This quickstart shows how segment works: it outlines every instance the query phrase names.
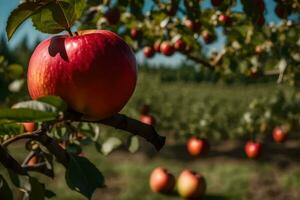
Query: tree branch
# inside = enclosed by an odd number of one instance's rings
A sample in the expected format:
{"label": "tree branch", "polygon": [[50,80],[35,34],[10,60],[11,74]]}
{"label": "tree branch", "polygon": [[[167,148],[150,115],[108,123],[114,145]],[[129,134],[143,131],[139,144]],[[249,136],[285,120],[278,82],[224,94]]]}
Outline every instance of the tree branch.
{"label": "tree branch", "polygon": [[34,165],[24,165],[22,168],[27,171],[31,171],[40,173],[52,178],[54,178],[54,174],[53,169],[50,169],[48,168],[46,163],[45,162],[41,162],[43,163],[39,163]]}
{"label": "tree branch", "polygon": [[82,118],[72,119],[75,121],[100,123],[109,126],[113,127],[117,129],[123,130],[138,136],[142,137],[152,144],[156,149],[158,151],[164,146],[165,142],[165,137],[158,134],[152,125],[150,125],[146,124],[134,119],[130,118],[123,114],[116,114],[108,118],[100,120],[91,120]]}

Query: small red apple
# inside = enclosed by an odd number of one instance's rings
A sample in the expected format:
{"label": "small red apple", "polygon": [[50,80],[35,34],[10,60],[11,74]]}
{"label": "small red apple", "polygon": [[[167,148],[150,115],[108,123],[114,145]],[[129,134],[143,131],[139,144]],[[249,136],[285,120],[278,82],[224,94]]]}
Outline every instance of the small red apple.
{"label": "small red apple", "polygon": [[156,41],[153,46],[153,47],[156,52],[160,52],[161,41],[160,43],[160,41]]}
{"label": "small red apple", "polygon": [[181,39],[180,39],[176,40],[176,41],[174,45],[175,49],[179,51],[185,51],[186,46],[186,42]]}
{"label": "small red apple", "polygon": [[165,41],[161,43],[160,48],[160,52],[167,56],[169,56],[173,55],[174,51],[174,47],[173,46],[170,42]]}
{"label": "small red apple", "polygon": [[45,40],[38,45],[31,56],[28,68],[27,81],[29,93],[32,99],[37,99],[41,97],[51,95],[60,96],[67,103],[69,107],[89,118],[101,119],[109,117],[120,111],[125,105],[133,93],[136,84],[137,76],[137,65],[135,57],[130,47],[117,35],[111,31],[103,30],[86,30],[84,31],[79,31],[77,36],[60,35]]}
{"label": "small red apple", "polygon": [[107,21],[110,25],[114,25],[118,23],[120,20],[120,12],[118,8],[116,7],[108,9],[108,11],[104,14],[106,15],[104,15]]}
{"label": "small red apple", "polygon": [[153,47],[146,46],[148,47],[144,47],[143,52],[145,57],[150,58],[152,58],[154,56],[155,52],[155,51]]}
{"label": "small red apple", "polygon": [[283,19],[287,18],[288,14],[288,12],[286,8],[281,4],[277,4],[275,8],[275,12],[279,18]]}
{"label": "small red apple", "polygon": [[184,198],[195,199],[197,199],[201,197],[205,194],[206,188],[206,182],[203,176],[194,172],[190,170],[184,170],[179,176],[177,182],[177,187],[179,195]]}
{"label": "small red apple", "polygon": [[256,159],[257,158],[260,156],[262,149],[262,144],[258,142],[248,141],[245,146],[245,151],[248,158]]}
{"label": "small red apple", "polygon": [[169,173],[167,169],[160,167],[156,167],[152,172],[150,176],[149,184],[152,191],[160,193],[168,193],[172,191],[175,185],[175,177],[171,174]]}
{"label": "small red apple", "polygon": [[264,50],[263,49],[262,47],[258,45],[258,46],[255,47],[255,53],[258,55],[262,54]]}
{"label": "small red apple", "polygon": [[184,25],[190,30],[194,32],[198,32],[198,30],[199,30],[201,26],[200,22],[196,22],[189,19],[187,19],[184,21]]}
{"label": "small red apple", "polygon": [[30,166],[36,166],[34,165],[38,164],[39,160],[39,157],[36,155],[33,156],[28,160],[27,165]]}
{"label": "small red apple", "polygon": [[210,148],[210,146],[207,140],[205,139],[200,139],[196,137],[192,137],[188,140],[187,145],[187,149],[190,154],[191,155],[196,156],[200,155],[204,155],[208,153]]}
{"label": "small red apple", "polygon": [[25,131],[28,132],[32,132],[36,130],[36,124],[33,122],[26,122],[22,123],[23,126]]}
{"label": "small red apple", "polygon": [[206,30],[202,32],[202,35],[203,39],[206,44],[212,44],[210,43],[214,42],[215,38],[214,35],[211,34]]}
{"label": "small red apple", "polygon": [[275,142],[279,143],[283,143],[287,138],[287,133],[285,133],[281,127],[278,127],[274,128],[272,135]]}
{"label": "small red apple", "polygon": [[223,2],[223,0],[211,0],[211,4],[216,7],[220,6]]}
{"label": "small red apple", "polygon": [[140,117],[140,121],[146,124],[150,125],[154,125],[155,123],[155,119],[152,115],[146,114],[148,115],[141,115]]}
{"label": "small red apple", "polygon": [[227,26],[231,24],[231,20],[232,21],[230,16],[223,14],[222,14],[218,17],[218,21],[223,24]]}
{"label": "small red apple", "polygon": [[130,35],[133,40],[135,40],[139,39],[142,35],[142,31],[136,28],[132,28],[130,31]]}

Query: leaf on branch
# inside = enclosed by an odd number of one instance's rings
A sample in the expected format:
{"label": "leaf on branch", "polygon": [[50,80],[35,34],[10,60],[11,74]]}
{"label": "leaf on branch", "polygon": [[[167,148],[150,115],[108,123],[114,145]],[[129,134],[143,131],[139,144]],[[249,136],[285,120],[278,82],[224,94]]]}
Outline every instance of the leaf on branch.
{"label": "leaf on branch", "polygon": [[37,180],[36,178],[30,177],[29,180],[31,187],[31,189],[29,193],[29,200],[41,200],[45,199],[45,193],[46,193],[45,189],[45,185]]}
{"label": "leaf on branch", "polygon": [[13,194],[6,181],[2,175],[0,175],[0,199],[7,200],[13,200]]}
{"label": "leaf on branch", "polygon": [[111,137],[107,139],[102,145],[102,149],[101,149],[103,154],[106,155],[107,155],[112,152],[112,151],[118,147],[122,144],[122,142],[119,138],[113,137]]}
{"label": "leaf on branch", "polygon": [[63,99],[57,96],[46,96],[44,97],[38,98],[37,101],[43,102],[49,104],[53,106],[59,111],[63,111],[67,110],[67,104],[65,103]]}
{"label": "leaf on branch", "polygon": [[0,123],[0,135],[15,135],[19,134],[23,132],[23,126],[20,124],[15,124],[17,123],[11,124],[1,124],[1,121]]}
{"label": "leaf on branch", "polygon": [[104,178],[103,176],[95,166],[94,164],[90,162],[87,158],[76,156],[72,156],[71,154],[68,167],[66,171],[65,178],[68,185],[72,190],[75,190],[79,192],[85,196],[90,199],[93,193],[97,188],[105,186],[104,185]]}
{"label": "leaf on branch", "polygon": [[8,39],[11,39],[12,36],[18,27],[27,19],[49,3],[49,1],[40,1],[39,3],[29,2],[25,2],[19,5],[10,15],[7,22],[6,30]]}
{"label": "leaf on branch", "polygon": [[79,19],[84,9],[86,4],[85,0],[59,0],[61,1],[57,1],[50,3],[46,6],[39,12],[33,15],[32,18],[33,25],[40,31],[42,32],[55,34],[71,28],[77,19]]}
{"label": "leaf on branch", "polygon": [[55,107],[49,104],[41,102],[34,100],[31,100],[27,101],[19,102],[13,105],[12,108],[17,109],[22,108],[26,108],[38,111],[49,112],[55,112],[58,110]]}
{"label": "leaf on branch", "polygon": [[0,123],[1,121],[12,122],[29,122],[33,121],[38,122],[48,121],[55,120],[58,116],[59,115],[58,113],[50,112],[46,112],[35,110],[30,109],[26,108],[21,108],[15,109],[3,108],[5,109],[0,109]]}

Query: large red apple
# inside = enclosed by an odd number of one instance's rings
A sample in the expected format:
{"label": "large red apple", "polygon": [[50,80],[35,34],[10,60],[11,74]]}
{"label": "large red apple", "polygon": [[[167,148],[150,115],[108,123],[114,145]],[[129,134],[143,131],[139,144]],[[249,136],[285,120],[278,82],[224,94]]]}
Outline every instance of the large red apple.
{"label": "large red apple", "polygon": [[150,58],[152,58],[154,56],[155,52],[155,51],[153,47],[146,46],[148,47],[144,47],[143,52],[145,57]]}
{"label": "large red apple", "polygon": [[160,46],[160,49],[161,53],[162,53],[167,56],[169,56],[173,55],[174,51],[174,49],[173,45],[169,42],[165,42],[167,41],[163,42],[162,42]]}
{"label": "large red apple", "polygon": [[245,151],[248,158],[256,159],[257,158],[260,156],[262,149],[262,144],[258,142],[248,141],[245,146]]}
{"label": "large red apple", "polygon": [[146,124],[150,125],[154,125],[155,123],[155,118],[151,115],[147,114],[145,115],[141,115],[140,117],[140,121]]}
{"label": "large red apple", "polygon": [[210,146],[207,140],[205,139],[200,139],[196,137],[192,137],[188,140],[187,145],[187,149],[190,154],[194,156],[203,155],[207,154],[209,152]]}
{"label": "large red apple", "polygon": [[36,124],[33,122],[26,122],[22,123],[23,126],[25,131],[28,132],[32,132],[36,130]]}
{"label": "large red apple", "polygon": [[179,51],[185,51],[186,47],[186,42],[184,40],[180,39],[176,40],[176,41],[174,45],[175,49]]}
{"label": "large red apple", "polygon": [[79,32],[79,35],[71,37],[66,35],[58,36],[45,40],[39,44],[33,53],[30,60],[28,70],[28,88],[30,96],[34,99],[44,96],[51,95],[61,96],[72,109],[89,117],[93,118],[102,119],[110,116],[120,111],[125,105],[133,93],[135,88],[137,77],[137,66],[135,57],[130,47],[118,36],[114,33],[106,30],[87,30]]}
{"label": "large red apple", "polygon": [[287,133],[285,133],[281,127],[278,127],[274,128],[272,135],[275,142],[280,143],[284,142],[287,138]]}
{"label": "large red apple", "polygon": [[181,197],[192,199],[197,199],[201,197],[205,194],[206,188],[206,182],[203,176],[194,172],[190,170],[184,170],[179,176],[177,181],[177,185],[178,193],[179,193]]}
{"label": "large red apple", "polygon": [[153,190],[151,191],[162,193],[168,193],[172,191],[175,185],[175,177],[171,174],[166,169],[161,167],[156,167],[152,172],[150,176],[150,182],[149,180],[150,188]]}

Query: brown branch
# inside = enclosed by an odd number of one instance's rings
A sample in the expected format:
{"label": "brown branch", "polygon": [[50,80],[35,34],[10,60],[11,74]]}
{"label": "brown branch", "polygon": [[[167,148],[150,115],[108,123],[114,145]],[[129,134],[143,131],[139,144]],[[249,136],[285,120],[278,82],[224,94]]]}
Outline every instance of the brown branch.
{"label": "brown branch", "polygon": [[37,130],[33,132],[28,132],[17,135],[3,142],[2,145],[4,147],[6,147],[12,143],[22,139],[33,139],[35,138],[40,134],[44,132],[42,129],[38,129],[40,130]]}
{"label": "brown branch", "polygon": [[195,56],[191,55],[188,53],[183,53],[187,58],[192,60],[196,62],[197,63],[199,63],[208,68],[211,70],[214,70],[214,66],[212,65],[208,62],[202,59]]}
{"label": "brown branch", "polygon": [[138,136],[142,137],[152,144],[156,149],[158,151],[164,146],[165,142],[165,137],[163,136],[158,135],[156,131],[153,126],[146,124],[134,119],[130,118],[125,115],[121,114],[116,114],[111,117],[101,120],[91,120],[82,118],[76,119],[72,119],[75,121],[92,122],[99,123],[113,127],[117,129],[123,130]]}

